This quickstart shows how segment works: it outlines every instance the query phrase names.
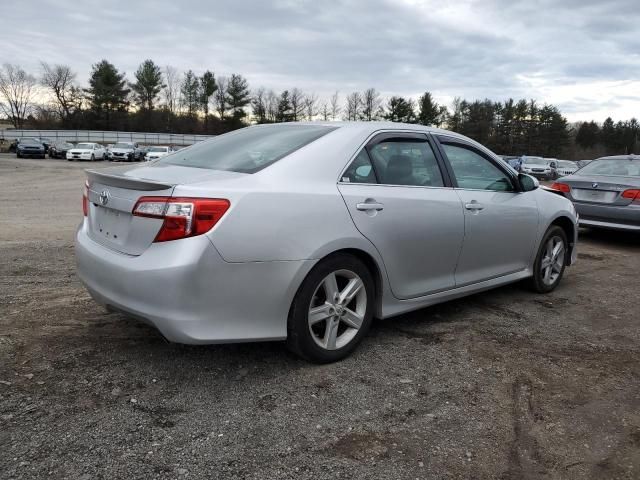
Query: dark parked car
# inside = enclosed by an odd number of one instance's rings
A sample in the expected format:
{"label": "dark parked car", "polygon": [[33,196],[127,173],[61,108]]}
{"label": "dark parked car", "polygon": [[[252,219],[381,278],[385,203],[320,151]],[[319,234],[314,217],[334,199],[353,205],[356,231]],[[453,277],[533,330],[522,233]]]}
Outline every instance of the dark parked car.
{"label": "dark parked car", "polygon": [[50,147],[53,143],[56,143],[54,141],[48,138],[42,137],[38,138],[35,139],[38,141],[43,145],[45,149],[45,153],[48,153],[48,151]]}
{"label": "dark parked car", "polygon": [[145,159],[146,154],[150,151],[152,147],[150,146],[139,146],[134,152],[134,153],[133,157],[134,161],[144,161]]}
{"label": "dark parked car", "polygon": [[75,147],[73,144],[68,142],[57,142],[50,146],[48,150],[48,154],[49,158],[56,158],[65,159],[67,151]]}
{"label": "dark parked car", "polygon": [[19,140],[16,149],[16,154],[18,158],[29,157],[45,158],[45,148],[43,144],[37,139],[33,138],[23,138]]}
{"label": "dark parked car", "polygon": [[579,215],[579,222],[581,226],[640,232],[640,155],[623,155],[598,158],[574,173],[562,178],[550,187],[561,192],[566,197],[572,200]]}

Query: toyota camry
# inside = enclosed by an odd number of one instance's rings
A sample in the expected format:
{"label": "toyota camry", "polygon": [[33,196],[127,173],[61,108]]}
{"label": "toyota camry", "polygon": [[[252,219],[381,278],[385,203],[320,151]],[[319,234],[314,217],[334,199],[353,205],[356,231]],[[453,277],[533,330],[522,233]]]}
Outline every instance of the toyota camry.
{"label": "toyota camry", "polygon": [[291,350],[314,362],[334,362],[350,354],[366,334],[374,317],[384,318],[525,279],[535,292],[548,293],[558,285],[566,268],[576,259],[577,215],[571,202],[563,196],[538,187],[537,179],[514,171],[487,148],[459,134],[423,126],[373,122],[353,123],[294,123],[254,126],[218,136],[143,165],[88,170],[83,199],[84,218],[76,234],[77,273],[94,299],[110,309],[147,321],[171,341],[196,344],[284,339]]}

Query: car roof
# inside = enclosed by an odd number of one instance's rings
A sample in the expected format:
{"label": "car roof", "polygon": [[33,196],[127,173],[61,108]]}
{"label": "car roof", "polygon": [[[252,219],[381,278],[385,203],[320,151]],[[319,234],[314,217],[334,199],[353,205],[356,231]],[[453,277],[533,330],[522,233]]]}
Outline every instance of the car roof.
{"label": "car roof", "polygon": [[640,155],[633,154],[630,154],[626,155],[616,155],[610,156],[600,157],[594,160],[633,160],[640,161]]}

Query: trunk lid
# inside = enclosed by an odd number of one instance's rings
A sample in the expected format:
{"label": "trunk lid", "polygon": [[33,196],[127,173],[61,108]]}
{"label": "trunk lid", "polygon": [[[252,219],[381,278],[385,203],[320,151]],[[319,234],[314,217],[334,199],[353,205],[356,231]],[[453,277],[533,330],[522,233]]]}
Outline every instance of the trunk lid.
{"label": "trunk lid", "polygon": [[94,241],[104,246],[124,254],[135,256],[140,255],[152,244],[163,223],[162,219],[134,216],[132,212],[138,200],[144,196],[154,196],[171,197],[177,185],[183,185],[211,180],[221,180],[241,177],[246,175],[231,172],[208,170],[182,166],[150,164],[142,166],[112,167],[98,170],[87,170],[89,210],[88,215],[88,235]]}
{"label": "trunk lid", "polygon": [[568,184],[571,188],[571,199],[577,202],[582,202],[598,204],[608,204],[620,206],[627,205],[632,201],[629,199],[622,197],[622,192],[628,189],[640,188],[640,180],[633,177],[617,177],[596,175],[590,176],[571,175],[571,176],[561,178],[561,182]]}

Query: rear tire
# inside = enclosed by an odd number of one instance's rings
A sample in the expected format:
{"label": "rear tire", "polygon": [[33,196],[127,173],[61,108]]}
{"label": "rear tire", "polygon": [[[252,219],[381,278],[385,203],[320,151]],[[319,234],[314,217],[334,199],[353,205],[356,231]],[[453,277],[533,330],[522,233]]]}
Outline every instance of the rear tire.
{"label": "rear tire", "polygon": [[545,234],[539,247],[533,267],[534,274],[529,281],[530,288],[539,293],[548,293],[552,291],[557,287],[561,280],[566,266],[569,253],[567,236],[562,228],[554,225],[549,228]]}
{"label": "rear tire", "polygon": [[288,322],[287,346],[292,352],[314,363],[329,363],[343,359],[355,349],[370,328],[375,302],[375,290],[372,274],[363,262],[351,255],[339,253],[326,258],[314,267],[302,283],[291,305]]}

